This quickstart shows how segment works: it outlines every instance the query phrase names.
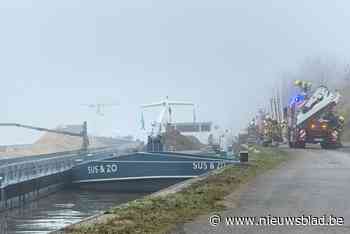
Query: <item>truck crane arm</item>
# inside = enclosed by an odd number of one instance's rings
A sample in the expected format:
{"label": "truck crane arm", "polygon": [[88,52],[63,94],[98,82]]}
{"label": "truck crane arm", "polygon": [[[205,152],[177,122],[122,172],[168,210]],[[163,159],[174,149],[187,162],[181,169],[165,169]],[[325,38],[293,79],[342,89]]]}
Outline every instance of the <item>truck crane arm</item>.
{"label": "truck crane arm", "polygon": [[328,108],[333,105],[335,105],[339,102],[340,96],[340,94],[336,92],[337,93],[332,93],[325,87],[320,87],[313,93],[311,97],[307,100],[303,106],[303,111],[300,112],[297,117],[297,125],[299,126],[311,118],[326,110]]}

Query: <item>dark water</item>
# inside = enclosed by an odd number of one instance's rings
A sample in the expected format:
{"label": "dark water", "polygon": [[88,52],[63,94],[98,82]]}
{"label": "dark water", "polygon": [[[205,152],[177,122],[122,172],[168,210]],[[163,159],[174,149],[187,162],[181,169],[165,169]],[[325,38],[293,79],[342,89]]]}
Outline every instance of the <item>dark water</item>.
{"label": "dark water", "polygon": [[21,233],[30,234],[41,234],[48,233],[79,221],[107,209],[112,206],[136,199],[145,195],[146,194],[122,194],[110,192],[103,192],[85,191],[70,189],[65,189],[49,196],[28,204],[24,207],[0,213],[0,234],[7,234]]}

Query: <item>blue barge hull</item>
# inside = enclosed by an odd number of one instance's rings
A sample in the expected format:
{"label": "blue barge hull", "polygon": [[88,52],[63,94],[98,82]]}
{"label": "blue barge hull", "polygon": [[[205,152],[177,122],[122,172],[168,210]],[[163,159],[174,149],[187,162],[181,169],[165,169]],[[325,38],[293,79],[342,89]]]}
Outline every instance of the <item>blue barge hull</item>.
{"label": "blue barge hull", "polygon": [[136,153],[133,154],[109,158],[104,160],[85,163],[78,165],[72,169],[72,182],[81,188],[104,191],[135,192],[153,192],[190,178],[196,177],[208,172],[225,167],[226,165],[238,163],[239,162],[230,159],[191,154],[171,153]]}

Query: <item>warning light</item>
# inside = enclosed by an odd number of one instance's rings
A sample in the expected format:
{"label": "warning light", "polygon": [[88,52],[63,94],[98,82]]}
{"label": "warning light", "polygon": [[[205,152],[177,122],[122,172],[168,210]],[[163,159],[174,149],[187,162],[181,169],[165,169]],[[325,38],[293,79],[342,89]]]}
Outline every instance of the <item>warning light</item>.
{"label": "warning light", "polygon": [[305,99],[305,96],[302,94],[298,94],[296,95],[291,99],[290,100],[290,106],[295,105],[293,104],[298,104],[302,103]]}

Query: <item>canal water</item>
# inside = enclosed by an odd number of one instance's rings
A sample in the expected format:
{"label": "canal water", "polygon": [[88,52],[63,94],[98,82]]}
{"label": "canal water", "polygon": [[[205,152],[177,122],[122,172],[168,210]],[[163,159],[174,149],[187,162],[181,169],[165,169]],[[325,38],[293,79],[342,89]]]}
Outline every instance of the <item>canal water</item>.
{"label": "canal water", "polygon": [[45,234],[64,227],[71,224],[78,222],[87,217],[97,214],[102,211],[108,209],[109,207],[142,197],[147,194],[123,194],[112,192],[107,192],[85,191],[73,189],[66,189],[53,194],[52,194],[37,201],[32,202],[20,208],[0,213],[0,234]]}

